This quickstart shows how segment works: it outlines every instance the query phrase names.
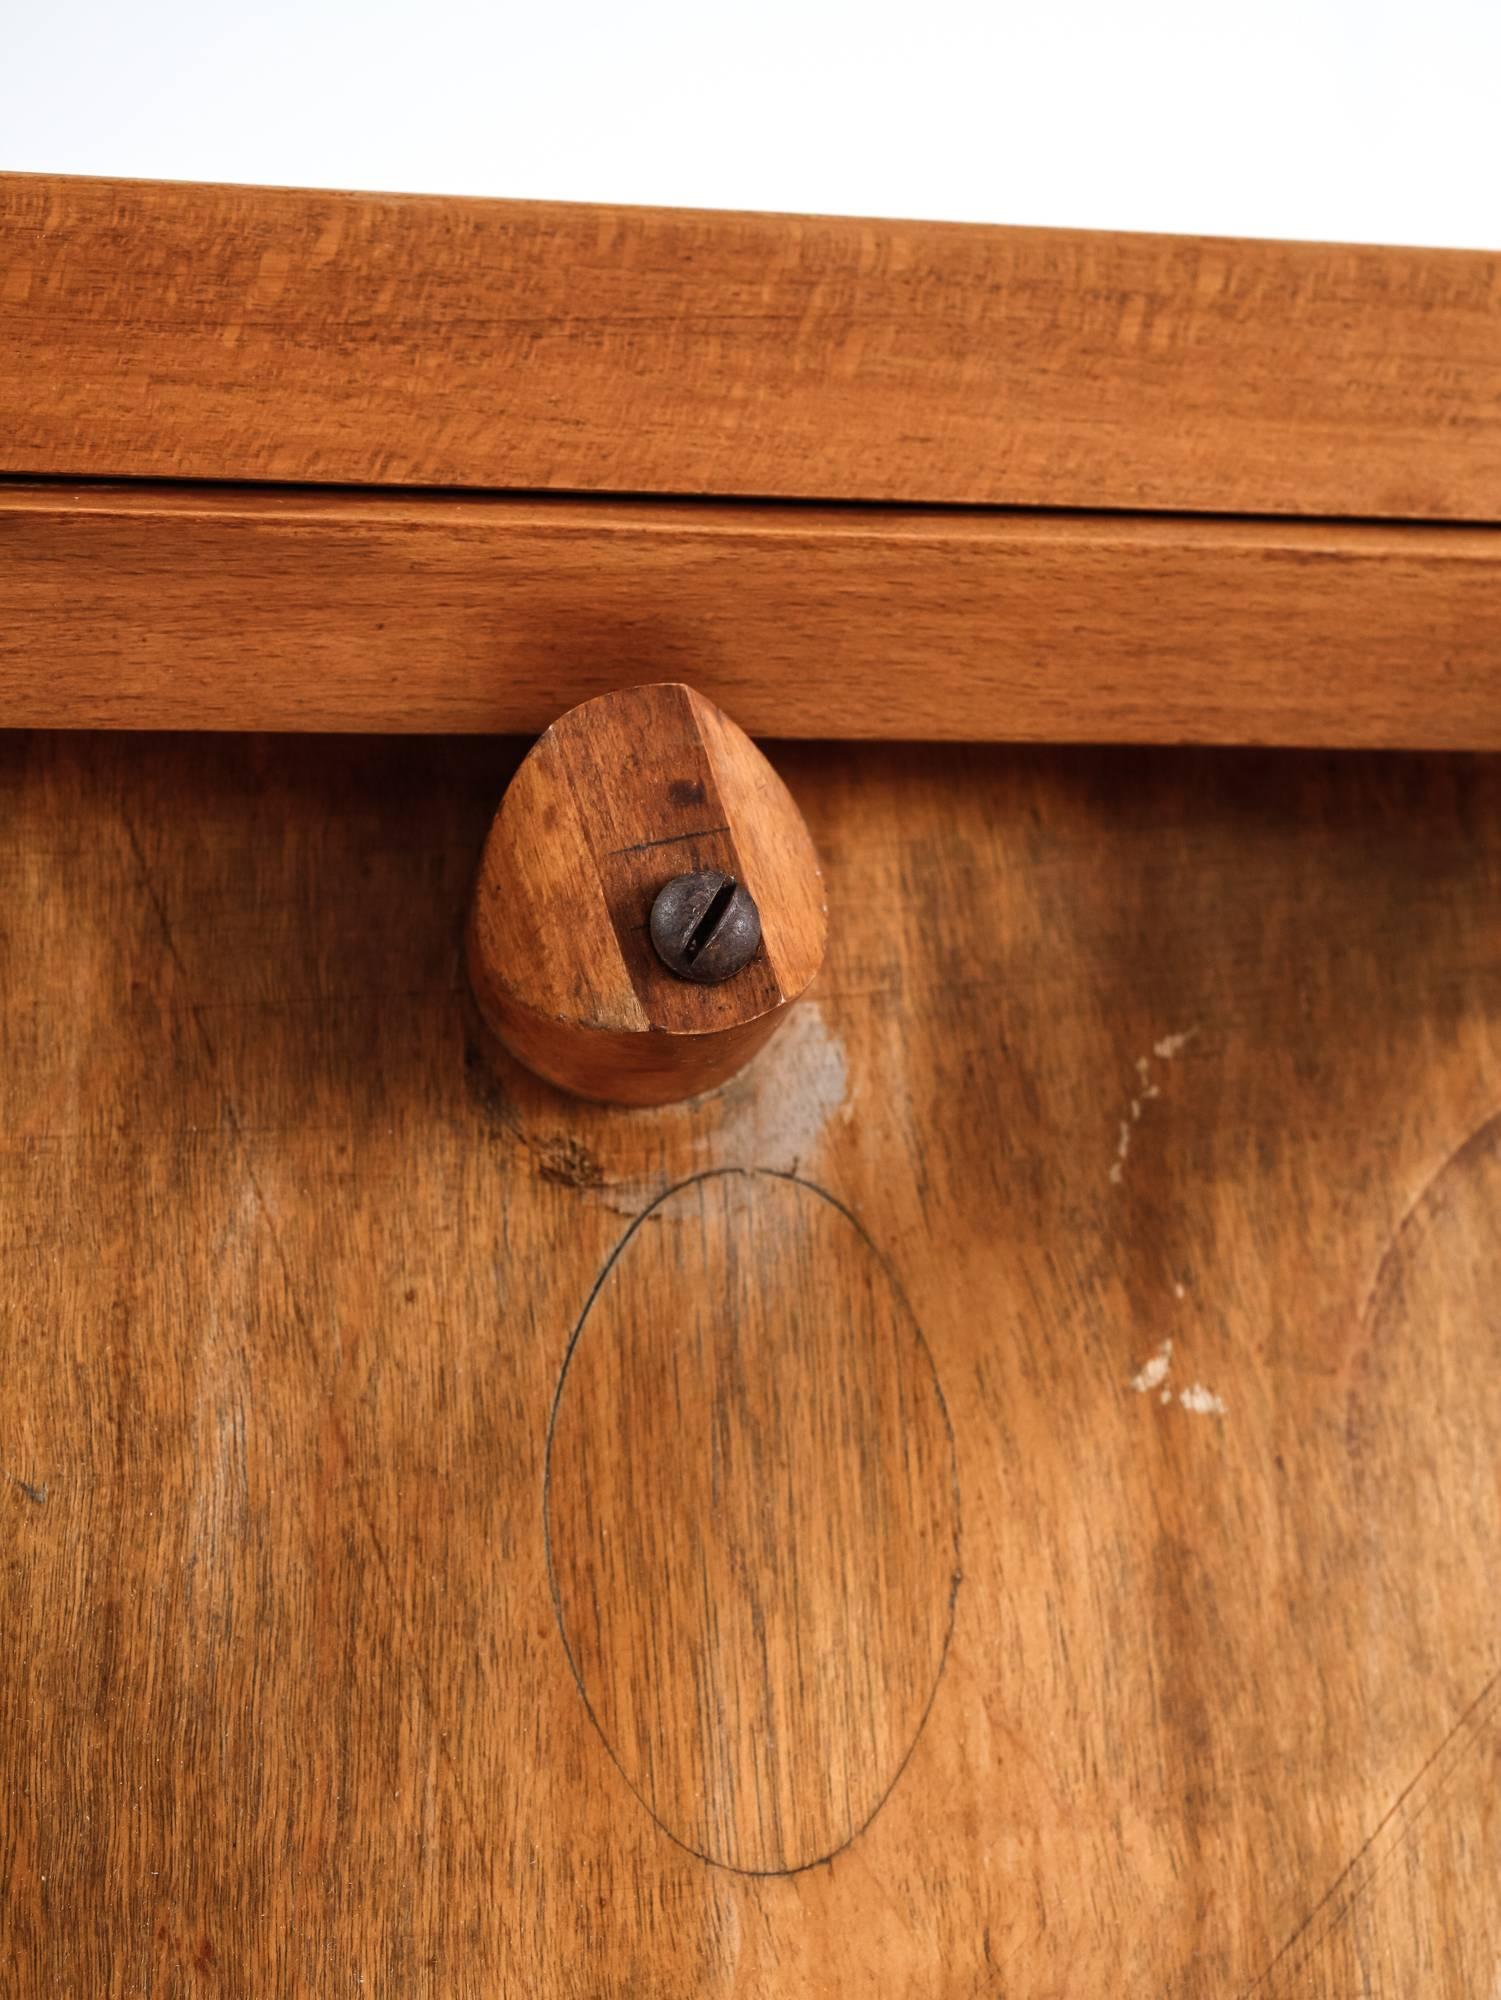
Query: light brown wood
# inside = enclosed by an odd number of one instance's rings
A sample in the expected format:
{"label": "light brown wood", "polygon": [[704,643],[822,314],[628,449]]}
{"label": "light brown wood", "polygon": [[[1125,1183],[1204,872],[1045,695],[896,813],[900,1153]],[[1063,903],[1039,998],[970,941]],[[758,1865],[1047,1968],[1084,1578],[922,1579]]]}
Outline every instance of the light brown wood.
{"label": "light brown wood", "polygon": [[[964,2000],[1487,1995],[1501,1951],[1498,1298],[1501,1294],[1501,765],[1477,759],[793,747],[776,758],[830,867],[831,953],[819,987],[759,1060],[714,1098],[658,1111],[610,1112],[473,1060],[458,949],[478,852],[516,748],[499,744],[10,737],[0,742],[0,1992],[525,1995],[541,2000]],[[962,1581],[931,1711],[913,1731],[949,1562],[938,1384],[952,1427]],[[758,1877],[694,1858],[640,1803],[726,1859],[795,1861],[858,1822],[911,1741],[883,1804],[827,1864]],[[755,1351],[716,1343],[729,1300]]]}
{"label": "light brown wood", "polygon": [[1491,254],[7,176],[0,178],[0,471],[81,477],[169,477],[1496,521],[1501,515],[1501,266]]}
{"label": "light brown wood", "polygon": [[613,688],[668,675],[690,680],[757,735],[1215,742],[1501,748],[1501,532],[1471,529],[505,499],[15,487],[0,490],[0,709],[10,724],[288,730],[542,730],[562,709]]}
{"label": "light brown wood", "polygon": [[[632,1105],[666,1104],[721,1085],[761,1049],[817,974],[825,946],[826,906],[817,856],[796,806],[762,754],[720,710],[684,684],[658,683],[618,691],[571,710],[549,726],[510,783],[485,843],[467,933],[467,961],[473,990],[487,1024],[511,1052],[548,1081],[590,1098]],[[714,870],[748,890],[759,912],[761,936],[755,955],[738,973],[718,984],[698,984],[670,972],[653,947],[648,925],[656,895],[673,877],[700,870]]]}
{"label": "light brown wood", "polygon": [[780,1171],[729,1170],[698,1175],[659,1198],[624,1238],[582,1317],[559,1384],[547,1454],[547,1548],[561,1635],[591,1717],[622,1776],[665,1832],[698,1857],[753,1875],[795,1873],[839,1853],[869,1824],[900,1777],[926,1721],[945,1663],[958,1583],[958,1499],[952,1433],[922,1334],[880,1256],[854,1219],[821,1189]]}

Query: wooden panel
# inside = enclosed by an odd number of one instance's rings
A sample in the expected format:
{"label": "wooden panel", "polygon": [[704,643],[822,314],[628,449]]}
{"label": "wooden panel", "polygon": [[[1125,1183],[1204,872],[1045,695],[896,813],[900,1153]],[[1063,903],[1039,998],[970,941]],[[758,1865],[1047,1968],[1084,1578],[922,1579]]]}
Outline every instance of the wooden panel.
{"label": "wooden panel", "polygon": [[587,501],[9,487],[0,491],[0,706],[12,725],[539,732],[563,709],[614,687],[670,677],[691,680],[756,735],[1501,747],[1501,533],[1476,529],[680,505]]}
{"label": "wooden panel", "polygon": [[653,1203],[623,1241],[582,1316],[559,1386],[546,1457],[548,1553],[561,1634],[589,1710],[619,1771],[664,1830],[699,1857],[760,1876],[796,1872],[835,1856],[863,1831],[897,1781],[929,1714],[951,1637],[958,1572],[958,1509],[952,1435],[922,1335],[875,1248],[847,1212],[815,1186],[782,1172],[731,1169],[698,1174]]}
{"label": "wooden panel", "polygon": [[1482,254],[7,176],[0,180],[0,471],[100,477],[132,476],[1446,519],[1501,519],[1501,260]]}
{"label": "wooden panel", "polygon": [[[1498,1280],[1501,1276],[1501,766],[1477,759],[788,747],[777,758],[830,865],[831,951],[822,985],[751,1068],[708,1102],[628,1115],[570,1102],[474,1058],[457,950],[479,844],[516,751],[496,744],[9,737],[0,742],[0,1627],[0,1991],[81,1993],[530,1994],[541,2000],[793,2000],[874,1992],[893,2000],[1486,1992],[1501,1952]],[[962,1579],[934,1704],[880,1810],[826,1866],[756,1878],[698,1860],[660,1829],[614,1765],[570,1672],[549,1583],[543,1490],[548,1426],[567,1354],[608,1367],[609,1287],[584,1309],[635,1219],[667,1191],[730,1168],[796,1176],[847,1208],[911,1308],[953,1424]],[[841,1708],[820,1659],[805,1660],[792,1737],[758,1745],[797,1825],[818,1825],[832,1770],[872,1783],[900,1734],[888,1718],[934,1574],[917,1514],[898,1537],[877,1532],[897,1479],[932,1497],[921,1381],[874,1263],[813,1240],[800,1206],[768,1200],[694,1230],[684,1192],[672,1219],[642,1222],[614,1330],[725,1412],[724,1450],[760,1453],[766,1509],[706,1491],[694,1524],[686,1426],[658,1407],[612,1433],[604,1379],[590,1391],[591,1482],[633,1511],[688,1621],[694,1527],[747,1620],[756,1603],[867,1641],[873,1678]],[[674,1678],[634,1688],[677,1784],[702,1756],[727,1825],[753,1824],[757,1720],[788,1692],[728,1614],[692,1625]],[[599,1637],[621,1689],[660,1595],[618,1555]],[[740,1287],[762,1355],[685,1348],[710,1280]],[[577,1577],[622,1514],[588,1524],[577,1435],[567,1496]],[[892,1342],[832,1380],[849,1310]],[[845,1460],[776,1463],[836,1409]],[[792,1749],[823,1702],[836,1758]],[[911,1473],[878,1442],[908,1430]]]}

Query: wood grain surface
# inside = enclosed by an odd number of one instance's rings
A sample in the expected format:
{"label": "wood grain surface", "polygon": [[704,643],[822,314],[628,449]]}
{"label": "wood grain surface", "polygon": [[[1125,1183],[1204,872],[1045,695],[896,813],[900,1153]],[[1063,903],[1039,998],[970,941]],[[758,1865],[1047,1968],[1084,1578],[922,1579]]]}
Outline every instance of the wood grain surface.
{"label": "wood grain surface", "polygon": [[699,687],[755,735],[1069,741],[1178,741],[1501,749],[1501,532],[1481,529],[547,500],[9,486],[0,490],[0,710],[11,724],[128,728],[542,731],[564,708],[621,685],[677,676]]}
{"label": "wood grain surface", "polygon": [[[637,1105],[669,1103],[721,1085],[769,1040],[818,973],[826,940],[826,900],[818,859],[796,805],[764,756],[723,712],[685,684],[652,683],[596,698],[556,719],[534,745],[505,792],[485,843],[466,935],[466,963],[480,1011],[510,1052],[550,1082],[600,1101]],[[669,971],[653,945],[650,926],[655,899],[674,876],[712,870],[749,892],[761,919],[758,949],[736,975],[718,984],[698,984]]]}
{"label": "wood grain surface", "polygon": [[8,175],[0,178],[0,472],[90,477],[166,477],[1495,521],[1501,517],[1501,264],[1493,254],[162,184]]}
{"label": "wood grain surface", "polygon": [[665,1831],[701,1858],[757,1875],[785,1874],[829,1860],[860,1834],[897,1782],[926,1719],[946,1656],[958,1582],[958,1499],[951,1433],[931,1361],[911,1312],[858,1223],[823,1191],[780,1170],[723,1169],[696,1175],[655,1202],[623,1241],[583,1314],[558,1389],[547,1454],[547,1542],[560,1627],[583,1697],[620,1772]]}
{"label": "wood grain surface", "polygon": [[[801,746],[777,754],[829,868],[832,949],[820,989],[749,1069],[709,1101],[627,1114],[574,1102],[474,1054],[459,961],[479,844],[517,750],[492,743],[6,736],[0,750],[0,1992],[510,1995],[587,2000],[958,2000],[1489,1995],[1501,1960],[1500,1428],[1501,768],[1486,759]],[[777,1785],[785,1862],[872,1796],[909,1735],[911,1753],[865,1828],[821,1865],[755,1877],[688,1853],[695,1771],[720,1837],[753,1839],[756,1773]],[[927,1722],[910,1727],[947,1549],[935,1382],[952,1425],[962,1580]],[[707,1340],[731,1286],[757,1354]],[[549,1524],[568,1634],[609,1742],[579,1694],[548,1576]],[[636,1649],[672,1645],[671,1675],[632,1677]],[[694,1186],[755,1199],[694,1218]],[[791,1632],[834,1635],[792,1671]],[[678,1369],[685,1420],[659,1400]]]}

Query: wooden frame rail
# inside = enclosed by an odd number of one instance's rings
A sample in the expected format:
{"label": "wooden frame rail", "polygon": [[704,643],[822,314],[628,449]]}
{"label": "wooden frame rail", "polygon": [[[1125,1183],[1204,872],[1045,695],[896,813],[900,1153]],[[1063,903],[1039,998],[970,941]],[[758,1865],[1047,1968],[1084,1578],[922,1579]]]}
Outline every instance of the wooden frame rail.
{"label": "wooden frame rail", "polygon": [[563,707],[644,678],[687,677],[759,735],[1501,747],[1501,533],[1470,528],[501,498],[140,487],[0,489],[0,712],[10,724],[287,730],[538,731]]}
{"label": "wooden frame rail", "polygon": [[685,675],[760,733],[1405,745],[1501,745],[1501,257],[1455,253],[7,176],[0,182],[0,722],[226,728],[527,729],[621,680]]}
{"label": "wooden frame rail", "polygon": [[326,482],[957,504],[1489,520],[1501,513],[1501,258],[1474,253],[205,186],[0,175],[0,473]]}

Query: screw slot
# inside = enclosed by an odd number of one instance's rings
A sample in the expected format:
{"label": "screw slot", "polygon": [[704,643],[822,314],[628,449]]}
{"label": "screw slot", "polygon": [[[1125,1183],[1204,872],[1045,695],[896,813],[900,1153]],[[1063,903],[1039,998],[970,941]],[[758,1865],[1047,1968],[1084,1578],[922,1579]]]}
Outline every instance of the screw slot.
{"label": "screw slot", "polygon": [[683,952],[685,960],[691,964],[697,960],[702,949],[712,941],[736,894],[738,886],[734,880],[727,878],[715,893],[703,917],[687,940]]}
{"label": "screw slot", "polygon": [[706,984],[719,983],[737,974],[755,956],[761,937],[760,917],[753,898],[742,883],[718,870],[702,870],[675,877],[658,892],[651,909],[650,930],[653,945],[664,964],[679,977]]}

